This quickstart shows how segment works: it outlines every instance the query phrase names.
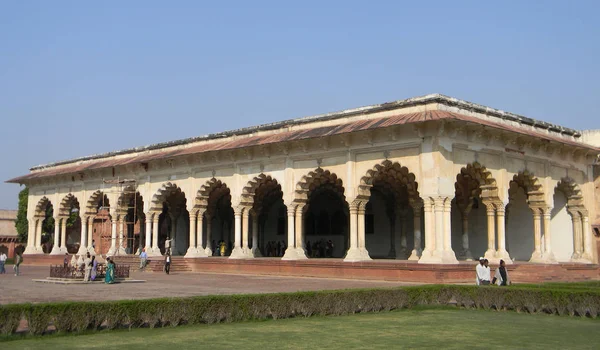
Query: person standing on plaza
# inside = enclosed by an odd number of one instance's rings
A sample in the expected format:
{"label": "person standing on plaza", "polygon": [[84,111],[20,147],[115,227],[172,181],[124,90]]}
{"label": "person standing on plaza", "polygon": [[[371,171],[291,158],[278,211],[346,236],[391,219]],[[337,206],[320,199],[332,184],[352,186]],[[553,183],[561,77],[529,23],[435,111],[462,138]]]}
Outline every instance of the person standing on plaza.
{"label": "person standing on plaza", "polygon": [[140,270],[143,270],[145,268],[147,261],[147,254],[144,248],[140,254]]}
{"label": "person standing on plaza", "polygon": [[483,257],[480,257],[479,260],[479,264],[477,264],[476,269],[476,283],[477,285],[481,285],[485,274],[485,268],[484,264],[485,260]]}
{"label": "person standing on plaza", "polygon": [[110,258],[107,257],[106,262],[105,282],[105,284],[110,284],[114,283],[115,266],[113,262]]}
{"label": "person standing on plaza", "polygon": [[169,253],[167,251],[167,254],[165,256],[165,264],[164,269],[166,273],[166,274],[170,274],[171,257]]}
{"label": "person standing on plaza", "polygon": [[97,260],[95,259],[95,255],[91,257],[91,267],[90,280],[93,281],[95,280],[97,273]]}
{"label": "person standing on plaza", "polygon": [[496,269],[494,279],[493,277],[492,284],[496,284],[499,286],[507,286],[511,283],[509,278],[507,269],[506,268],[504,260],[500,260],[500,264],[498,268]]}
{"label": "person standing on plaza", "polygon": [[6,273],[5,268],[5,264],[7,259],[7,255],[3,252],[1,252],[0,255],[0,274],[4,274]]}
{"label": "person standing on plaza", "polygon": [[22,256],[20,252],[17,252],[15,258],[15,262],[14,266],[15,276],[19,276],[20,274],[20,266],[23,260]]}
{"label": "person standing on plaza", "polygon": [[83,262],[84,266],[84,272],[85,270],[84,277],[84,282],[88,282],[89,281],[92,267],[92,261],[90,257],[90,253],[88,252]]}

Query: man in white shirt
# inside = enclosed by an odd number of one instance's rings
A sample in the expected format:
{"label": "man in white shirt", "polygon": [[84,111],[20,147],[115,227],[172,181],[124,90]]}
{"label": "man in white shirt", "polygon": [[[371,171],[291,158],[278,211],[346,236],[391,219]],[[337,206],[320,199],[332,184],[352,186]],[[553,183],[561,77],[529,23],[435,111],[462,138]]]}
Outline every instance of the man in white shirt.
{"label": "man in white shirt", "polygon": [[489,268],[488,268],[484,265],[486,260],[482,257],[480,257],[479,262],[479,263],[476,267],[476,284],[479,285],[489,285],[490,281],[490,275]]}
{"label": "man in white shirt", "polygon": [[489,262],[488,259],[484,259],[484,267],[482,279],[481,284],[486,285],[490,285],[491,283],[491,271],[489,265],[488,266]]}
{"label": "man in white shirt", "polygon": [[6,273],[5,268],[5,264],[7,259],[7,255],[3,252],[1,252],[0,255],[0,274],[4,274]]}

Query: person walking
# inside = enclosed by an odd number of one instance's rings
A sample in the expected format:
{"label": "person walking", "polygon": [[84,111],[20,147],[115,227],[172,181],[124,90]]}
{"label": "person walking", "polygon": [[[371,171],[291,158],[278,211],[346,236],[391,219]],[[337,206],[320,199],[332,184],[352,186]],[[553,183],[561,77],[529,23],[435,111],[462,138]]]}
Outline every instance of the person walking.
{"label": "person walking", "polygon": [[166,274],[170,274],[171,256],[168,252],[165,256],[165,265],[164,267]]}
{"label": "person walking", "polygon": [[105,282],[105,284],[113,284],[114,282],[115,266],[113,262],[110,258],[107,257],[106,262]]}
{"label": "person walking", "polygon": [[91,265],[90,280],[94,282],[97,274],[97,259],[96,261],[95,256],[94,254],[91,258]]}
{"label": "person walking", "polygon": [[507,286],[511,284],[505,264],[504,260],[500,260],[500,264],[498,268],[496,269],[494,279],[493,277],[492,284],[496,284],[499,286]]}
{"label": "person walking", "polygon": [[0,255],[0,274],[4,274],[6,273],[5,268],[5,264],[7,259],[7,255],[3,252],[1,252]]}
{"label": "person walking", "polygon": [[[479,259],[479,264],[477,264],[476,269],[476,284],[479,285],[485,284],[483,283],[486,272],[485,265],[485,260],[482,256]],[[488,281],[489,283],[489,279],[488,277]]]}
{"label": "person walking", "polygon": [[14,266],[15,276],[19,276],[20,274],[20,266],[23,261],[23,260],[22,256],[20,252],[17,252],[15,258],[15,262]]}
{"label": "person walking", "polygon": [[144,248],[140,254],[140,270],[144,270],[147,262],[147,254],[145,248]]}
{"label": "person walking", "polygon": [[92,267],[92,261],[90,257],[90,253],[88,252],[86,255],[86,257],[83,262],[84,266],[84,272],[85,270],[84,277],[84,282],[88,282],[89,281]]}

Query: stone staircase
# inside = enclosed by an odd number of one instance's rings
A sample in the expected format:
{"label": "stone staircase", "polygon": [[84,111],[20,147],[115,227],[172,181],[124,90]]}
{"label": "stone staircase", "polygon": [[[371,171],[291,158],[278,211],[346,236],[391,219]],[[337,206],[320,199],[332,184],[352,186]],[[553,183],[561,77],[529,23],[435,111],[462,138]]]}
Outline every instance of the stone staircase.
{"label": "stone staircase", "polygon": [[[172,257],[170,271],[170,273],[183,273],[192,272],[191,268],[185,260],[185,258],[180,256]],[[159,264],[151,265],[153,272],[163,272],[164,264],[164,257],[161,257],[161,260]]]}
{"label": "stone staircase", "polygon": [[[191,268],[188,264],[183,257],[176,256],[172,258],[170,273],[179,273],[192,272]],[[158,272],[162,273],[164,265],[164,256],[160,256],[156,257],[149,257],[147,262],[146,272]],[[113,258],[116,264],[125,264],[130,265],[133,272],[139,268],[140,260],[139,256],[114,256]]]}

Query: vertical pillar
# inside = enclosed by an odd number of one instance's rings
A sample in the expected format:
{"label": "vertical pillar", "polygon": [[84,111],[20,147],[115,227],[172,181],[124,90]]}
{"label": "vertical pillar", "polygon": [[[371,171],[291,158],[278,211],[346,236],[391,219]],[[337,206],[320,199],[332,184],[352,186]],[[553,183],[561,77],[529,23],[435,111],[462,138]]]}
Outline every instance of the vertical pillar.
{"label": "vertical pillar", "polygon": [[188,249],[185,256],[187,258],[196,257],[198,252],[197,246],[197,222],[198,218],[202,216],[202,214],[199,215],[197,211],[193,211],[195,212],[190,212],[189,217],[189,244]]}
{"label": "vertical pillar", "polygon": [[59,237],[60,237],[60,250],[63,254],[68,252],[66,246],[66,233],[67,223],[67,219],[66,217],[62,219],[61,224],[61,233]]}
{"label": "vertical pillar", "polygon": [[534,251],[530,260],[530,262],[543,262],[542,256],[541,245],[541,220],[540,209],[536,207],[531,209],[533,212],[534,236]]}
{"label": "vertical pillar", "polygon": [[61,253],[59,245],[60,241],[60,222],[61,218],[59,217],[54,217],[54,233],[53,246],[52,250],[50,254],[53,255],[60,255]]}
{"label": "vertical pillar", "polygon": [[39,217],[36,221],[35,243],[35,249],[37,253],[41,254],[43,253],[43,249],[41,243],[42,233],[43,219]]}
{"label": "vertical pillar", "polygon": [[113,212],[111,215],[111,246],[108,253],[106,254],[109,256],[113,256],[116,254],[117,248],[116,244],[117,242],[117,222],[118,224],[117,214]]}
{"label": "vertical pillar", "polygon": [[253,257],[261,257],[262,255],[259,246],[259,236],[258,238],[259,231],[258,216],[255,212],[252,217],[252,246],[251,253]]}
{"label": "vertical pillar", "polygon": [[79,256],[87,253],[88,252],[87,245],[87,223],[88,217],[83,216],[82,218],[81,216],[81,233],[80,238],[81,236],[80,242],[80,246],[78,252]]}
{"label": "vertical pillar", "polygon": [[421,210],[423,207],[423,202],[419,200],[414,202],[411,204],[413,211],[413,222],[414,220],[413,228],[413,232],[414,240],[413,249],[410,256],[407,260],[411,260],[415,261],[421,257],[422,251],[422,239],[421,224],[422,226],[421,219]]}
{"label": "vertical pillar", "polygon": [[349,224],[350,246],[343,261],[350,261],[348,262],[356,261],[360,261],[361,259],[358,247],[358,239],[357,234],[358,230],[357,226],[358,214],[358,209],[359,203],[353,201],[349,206]]}
{"label": "vertical pillar", "polygon": [[496,221],[495,205],[491,202],[487,201],[482,203],[486,206],[487,222],[487,245],[488,247],[485,253],[484,257],[491,261],[496,259],[495,229]]}
{"label": "vertical pillar", "polygon": [[593,259],[592,246],[592,236],[590,228],[589,218],[587,213],[582,213],[582,226],[583,254],[582,258],[590,262],[591,263]]}
{"label": "vertical pillar", "polygon": [[364,201],[359,204],[357,212],[357,237],[358,247],[361,259],[362,260],[372,260],[370,257],[368,252],[366,248],[365,231],[365,223],[366,201]]}
{"label": "vertical pillar", "polygon": [[35,244],[36,226],[36,222],[34,218],[30,218],[29,220],[28,218],[28,230],[27,245],[24,252],[22,253],[25,255],[35,254],[36,250],[34,246]]}
{"label": "vertical pillar", "polygon": [[296,254],[298,259],[307,259],[305,250],[304,246],[304,242],[303,217],[303,213],[304,205],[297,205],[295,212],[295,244]]}
{"label": "vertical pillar", "polygon": [[96,253],[95,249],[93,246],[94,239],[93,238],[93,226],[94,218],[95,217],[91,216],[88,219],[88,224],[87,222],[88,227],[87,231],[88,239],[87,241],[88,247],[87,246],[89,253],[95,255]]}
{"label": "vertical pillar", "polygon": [[212,246],[212,218],[209,212],[207,212],[206,219],[207,232],[206,235],[206,246],[205,250],[204,250],[207,256],[211,256],[213,255]]}
{"label": "vertical pillar", "polygon": [[204,225],[204,210],[200,210],[198,213],[197,218],[197,228],[195,236],[196,237],[194,244],[195,247],[198,255],[202,257],[206,257],[207,256],[204,249],[204,231],[203,233]]}
{"label": "vertical pillar", "polygon": [[[394,219],[393,236],[391,250],[394,249],[394,254],[393,258],[398,259],[405,259],[406,249],[406,244],[403,247],[402,243],[403,235],[406,235],[403,232],[403,228],[404,220],[400,206],[396,206],[394,214],[395,218]],[[399,249],[396,251],[395,246],[396,240],[399,244]],[[405,244],[406,242],[404,239]]]}
{"label": "vertical pillar", "polygon": [[444,226],[444,198],[439,197],[434,200],[435,224],[435,231],[436,235],[435,240],[435,249],[432,255],[441,255],[444,250],[445,241],[444,234],[445,233]]}
{"label": "vertical pillar", "polygon": [[512,260],[509,255],[506,249],[505,219],[505,208],[503,202],[496,203],[497,223],[497,235],[498,247],[496,255],[498,259],[502,259],[507,264],[511,264]]}
{"label": "vertical pillar", "polygon": [[249,212],[250,208],[246,206],[243,210],[242,217],[242,249],[245,255],[246,255],[251,258],[251,252],[249,246],[248,248],[249,240]]}
{"label": "vertical pillar", "polygon": [[469,235],[469,219],[470,207],[464,210],[461,210],[462,228],[462,248],[461,257],[467,261],[472,261],[473,259],[472,253],[470,252]]}
{"label": "vertical pillar", "polygon": [[145,218],[145,231],[144,235],[145,241],[145,245],[144,247],[147,253],[149,252],[151,248],[152,220],[152,214],[150,213],[146,213]]}
{"label": "vertical pillar", "polygon": [[126,252],[124,244],[124,236],[126,228],[126,218],[123,214],[119,222],[120,223],[119,234],[119,241],[118,248],[116,252],[119,255],[126,255]]}
{"label": "vertical pillar", "polygon": [[572,258],[573,261],[578,261],[582,258],[581,235],[581,220],[580,213],[574,210],[568,212],[571,214],[573,229],[573,242],[574,246]]}
{"label": "vertical pillar", "polygon": [[551,240],[551,212],[552,208],[545,208],[542,210],[543,214],[544,238],[545,247],[542,256],[545,263],[556,263],[556,260],[552,251]]}
{"label": "vertical pillar", "polygon": [[436,228],[434,210],[434,202],[432,198],[428,197],[424,198],[423,197],[424,207],[425,239],[425,246],[418,263],[437,263],[442,261],[434,256],[436,249]]}
{"label": "vertical pillar", "polygon": [[283,256],[281,260],[294,260],[298,259],[297,253],[294,245],[295,241],[295,209],[296,205],[292,203],[292,204],[287,205],[287,247]]}
{"label": "vertical pillar", "polygon": [[171,230],[168,238],[170,241],[170,253],[172,254],[177,252],[176,248],[177,232],[178,220],[180,213],[173,213],[173,215],[171,215]]}
{"label": "vertical pillar", "polygon": [[160,214],[157,212],[153,214],[152,219],[152,245],[151,252],[147,252],[148,255],[157,256],[161,256],[161,253],[158,245],[159,227],[159,218]]}
{"label": "vertical pillar", "polygon": [[246,257],[243,251],[241,246],[242,232],[242,208],[236,207],[234,210],[234,247],[230,256],[231,259],[240,259]]}
{"label": "vertical pillar", "polygon": [[443,263],[449,264],[458,263],[456,256],[452,248],[451,241],[451,198],[446,196],[443,206],[443,238],[444,244],[443,248],[442,259]]}

